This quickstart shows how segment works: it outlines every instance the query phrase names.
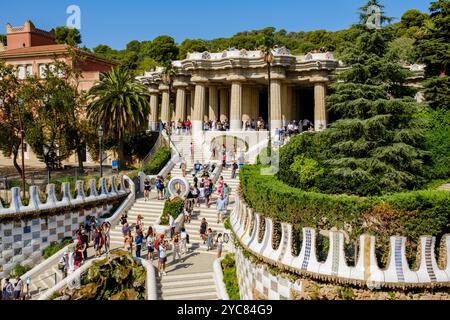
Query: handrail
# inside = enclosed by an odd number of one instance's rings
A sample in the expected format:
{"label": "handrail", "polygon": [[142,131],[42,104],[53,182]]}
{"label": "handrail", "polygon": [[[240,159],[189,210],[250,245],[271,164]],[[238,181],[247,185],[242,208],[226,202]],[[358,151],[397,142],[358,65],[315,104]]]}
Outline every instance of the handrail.
{"label": "handrail", "polygon": [[[46,270],[57,263],[68,249],[75,245],[72,243],[63,248],[53,255],[34,267],[22,276],[21,278],[24,282],[28,276],[33,277]],[[109,218],[104,221],[110,222],[112,226],[120,217],[123,211],[128,210],[130,206],[134,203],[135,197],[135,186],[133,182],[129,177],[125,175],[123,179],[129,182],[131,191],[127,197],[124,201],[110,218]]]}
{"label": "handrail", "polygon": [[151,158],[156,152],[159,148],[160,149],[163,142],[161,133],[159,135],[155,143],[152,148],[149,152],[144,158],[141,165],[143,167]]}

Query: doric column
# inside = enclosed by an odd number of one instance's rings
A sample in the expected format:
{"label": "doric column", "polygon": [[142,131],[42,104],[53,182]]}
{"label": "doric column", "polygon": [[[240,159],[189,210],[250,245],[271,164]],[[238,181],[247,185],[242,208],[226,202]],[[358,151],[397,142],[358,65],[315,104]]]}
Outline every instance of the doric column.
{"label": "doric column", "polygon": [[259,89],[257,88],[252,88],[251,97],[251,119],[255,119],[255,122],[259,115]]}
{"label": "doric column", "polygon": [[180,119],[183,121],[187,120],[186,119],[186,91],[185,87],[178,87],[176,93],[176,114],[175,116],[176,120],[174,121],[178,121]]}
{"label": "doric column", "polygon": [[271,83],[271,104],[270,121],[270,127],[272,134],[277,129],[281,128],[282,124],[282,114],[281,107],[282,103],[281,96],[281,81],[279,80],[272,80]]}
{"label": "doric column", "polygon": [[169,91],[167,86],[160,86],[160,90],[162,90],[162,94],[161,113],[161,121],[163,121],[165,123],[171,120],[170,105],[170,100]]}
{"label": "doric column", "polygon": [[243,88],[242,105],[242,119],[241,119],[245,124],[245,122],[250,120],[251,118],[251,110],[252,104],[251,106],[252,98],[252,87],[248,86],[244,86]]}
{"label": "doric column", "polygon": [[236,130],[234,131],[242,130],[242,83],[238,82],[233,82],[231,86],[231,90],[230,113],[230,130]]}
{"label": "doric column", "polygon": [[201,132],[203,129],[203,122],[204,110],[206,94],[206,89],[204,84],[196,84],[195,89],[194,110],[193,115],[192,126],[193,132]]}
{"label": "doric column", "polygon": [[149,89],[150,93],[150,110],[149,125],[149,129],[153,131],[157,131],[158,129],[158,107],[159,101],[158,90],[156,89]]}
{"label": "doric column", "polygon": [[209,87],[209,120],[213,121],[217,121],[219,117],[219,113],[218,96],[218,90],[216,86],[213,86]]}
{"label": "doric column", "polygon": [[292,87],[289,86],[285,84],[286,85],[282,85],[282,123],[285,127],[292,119],[293,121],[292,98]]}
{"label": "doric column", "polygon": [[195,87],[192,87],[191,91],[190,102],[190,107],[191,121],[192,121],[194,114],[195,98]]}
{"label": "doric column", "polygon": [[188,97],[186,97],[186,119],[190,119],[192,118],[191,105],[191,94],[193,93],[189,93]]}
{"label": "doric column", "polygon": [[220,92],[220,121],[222,122],[229,118],[229,94],[228,89],[221,89]]}
{"label": "doric column", "polygon": [[320,82],[314,84],[314,100],[315,104],[314,113],[314,127],[315,131],[320,131],[326,129],[327,123],[327,112],[325,103],[326,89],[326,83]]}

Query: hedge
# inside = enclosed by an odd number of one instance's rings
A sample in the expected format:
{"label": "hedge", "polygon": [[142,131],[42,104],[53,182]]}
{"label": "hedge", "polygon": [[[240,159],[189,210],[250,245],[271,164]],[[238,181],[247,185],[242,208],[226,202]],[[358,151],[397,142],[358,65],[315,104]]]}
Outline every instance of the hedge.
{"label": "hedge", "polygon": [[381,264],[386,263],[388,252],[389,236],[402,235],[408,238],[409,244],[407,248],[409,260],[413,265],[419,236],[428,235],[436,236],[438,242],[445,233],[450,233],[450,193],[446,191],[430,190],[422,190],[382,196],[365,197],[342,195],[331,195],[314,192],[309,192],[289,186],[273,176],[261,175],[259,170],[263,167],[257,165],[251,166],[246,165],[240,174],[241,184],[241,193],[247,203],[257,211],[277,222],[287,222],[292,224],[297,232],[303,227],[309,227],[326,230],[336,227],[347,232],[351,242],[355,242],[362,233],[369,233],[377,236],[377,250]]}
{"label": "hedge", "polygon": [[163,225],[168,225],[169,223],[169,215],[173,215],[171,216],[175,219],[177,219],[179,215],[183,212],[184,205],[184,201],[182,198],[176,197],[177,198],[170,199],[165,201],[162,216],[161,214],[160,224]]}
{"label": "hedge", "polygon": [[142,171],[147,175],[156,175],[161,171],[171,158],[171,152],[170,148],[166,147],[161,147],[142,168]]}
{"label": "hedge", "polygon": [[230,300],[240,300],[239,287],[236,268],[236,264],[235,259],[233,254],[228,253],[221,262],[223,273],[223,280]]}

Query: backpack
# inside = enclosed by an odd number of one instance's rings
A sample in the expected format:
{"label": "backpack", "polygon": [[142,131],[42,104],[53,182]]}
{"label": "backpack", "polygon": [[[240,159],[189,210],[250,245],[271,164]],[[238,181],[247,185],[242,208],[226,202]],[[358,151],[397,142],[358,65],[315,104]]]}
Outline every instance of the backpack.
{"label": "backpack", "polygon": [[156,186],[158,189],[162,189],[163,188],[163,184],[162,184],[161,180],[158,179],[156,183]]}
{"label": "backpack", "polygon": [[141,236],[137,236],[135,239],[135,244],[139,245],[140,244],[142,243],[142,237]]}

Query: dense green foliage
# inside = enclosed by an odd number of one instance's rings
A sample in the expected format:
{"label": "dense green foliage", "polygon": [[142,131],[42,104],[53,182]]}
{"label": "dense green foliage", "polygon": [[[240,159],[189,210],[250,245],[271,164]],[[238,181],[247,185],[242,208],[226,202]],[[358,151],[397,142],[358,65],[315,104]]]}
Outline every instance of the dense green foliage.
{"label": "dense green foliage", "polygon": [[224,258],[221,262],[223,273],[223,280],[230,300],[240,300],[239,287],[238,278],[237,280],[236,264],[235,259],[233,254],[229,253]]}
{"label": "dense green foliage", "polygon": [[177,219],[180,214],[182,214],[184,206],[184,200],[181,198],[177,197],[175,198],[166,200],[164,204],[163,212],[160,219],[160,224],[163,225],[168,225],[169,223],[169,215],[170,215],[175,219]]}
{"label": "dense green foliage", "polygon": [[447,191],[425,190],[381,196],[363,197],[343,195],[329,195],[321,193],[306,191],[285,184],[274,176],[260,175],[261,166],[245,166],[240,175],[242,191],[244,197],[248,204],[258,212],[277,221],[289,222],[298,230],[303,227],[312,227],[327,230],[335,227],[348,233],[351,242],[355,241],[363,233],[368,232],[378,236],[377,247],[382,249],[382,260],[387,259],[388,247],[388,237],[397,234],[405,236],[412,242],[409,248],[413,251],[421,235],[430,234],[436,236],[439,241],[443,234],[450,232],[450,195]]}
{"label": "dense green foliage", "polygon": [[60,242],[54,242],[50,244],[50,245],[43,250],[43,258],[46,259],[50,257],[65,247],[73,242],[72,238],[65,238]]}
{"label": "dense green foliage", "polygon": [[422,120],[416,117],[420,106],[411,98],[412,90],[406,86],[408,72],[399,64],[396,56],[389,51],[389,44],[392,39],[392,32],[387,28],[369,29],[362,25],[358,36],[352,45],[345,49],[342,56],[343,62],[353,67],[338,74],[338,79],[343,80],[332,85],[331,95],[327,99],[328,107],[338,119],[327,130],[317,133],[312,137],[301,137],[294,140],[281,150],[281,169],[278,175],[281,179],[295,186],[310,190],[316,190],[328,193],[342,193],[362,195],[376,195],[419,188],[425,181],[425,165],[430,161],[426,149]]}
{"label": "dense green foliage", "polygon": [[438,0],[431,3],[430,10],[430,17],[424,28],[424,35],[417,41],[417,54],[420,61],[426,64],[426,75],[428,79],[424,82],[425,92],[425,97],[430,101],[430,105],[435,109],[441,108],[448,109],[450,105],[450,77],[449,73],[450,69],[450,0]]}
{"label": "dense green foliage", "polygon": [[70,28],[66,26],[59,26],[54,29],[56,43],[61,44],[67,44],[73,46],[80,44],[82,42],[81,35],[80,31],[78,29],[74,28]]}
{"label": "dense green foliage", "polygon": [[14,267],[13,271],[11,275],[12,277],[16,277],[18,276],[20,277],[30,270],[32,269],[28,266],[25,266],[18,264]]}
{"label": "dense green foliage", "polygon": [[170,148],[166,147],[161,147],[163,148],[158,149],[154,155],[150,158],[142,168],[142,171],[147,175],[157,175],[164,167],[171,158],[171,152]]}

